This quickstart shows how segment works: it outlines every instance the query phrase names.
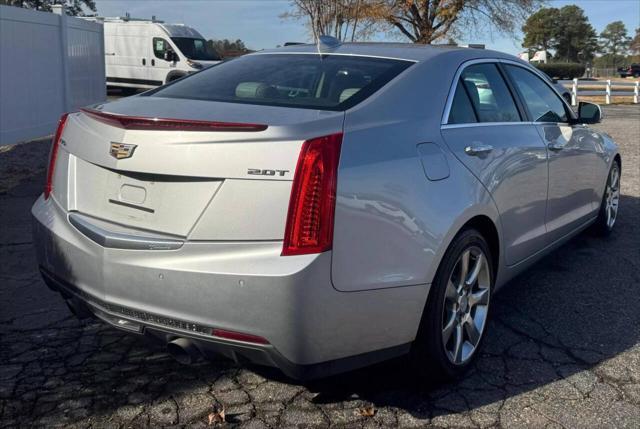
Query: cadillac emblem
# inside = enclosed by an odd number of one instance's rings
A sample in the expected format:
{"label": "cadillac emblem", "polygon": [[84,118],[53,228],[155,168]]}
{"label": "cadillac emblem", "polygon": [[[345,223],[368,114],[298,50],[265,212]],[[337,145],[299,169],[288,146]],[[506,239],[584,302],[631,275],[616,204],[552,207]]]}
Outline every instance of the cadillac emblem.
{"label": "cadillac emblem", "polygon": [[119,160],[131,157],[137,145],[120,143],[116,143],[112,142],[110,148],[110,155]]}

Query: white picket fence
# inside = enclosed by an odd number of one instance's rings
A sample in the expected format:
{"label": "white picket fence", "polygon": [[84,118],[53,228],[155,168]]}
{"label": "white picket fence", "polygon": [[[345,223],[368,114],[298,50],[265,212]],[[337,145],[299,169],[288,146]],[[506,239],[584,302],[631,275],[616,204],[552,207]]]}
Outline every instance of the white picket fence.
{"label": "white picket fence", "polygon": [[60,115],[86,105],[106,100],[103,30],[103,24],[65,16],[61,6],[53,6],[57,13],[48,13],[8,6],[0,5],[0,146],[53,134]]}
{"label": "white picket fence", "polygon": [[[586,96],[605,96],[605,104],[611,104],[613,97],[624,96],[633,96],[633,103],[638,104],[640,101],[640,81],[632,82],[621,82],[617,81],[613,82],[611,80],[601,81],[581,81],[576,78],[571,81],[560,81],[564,86],[571,89],[572,106],[577,106],[579,95]],[[588,89],[580,91],[580,86],[585,87],[603,87],[603,89]]]}

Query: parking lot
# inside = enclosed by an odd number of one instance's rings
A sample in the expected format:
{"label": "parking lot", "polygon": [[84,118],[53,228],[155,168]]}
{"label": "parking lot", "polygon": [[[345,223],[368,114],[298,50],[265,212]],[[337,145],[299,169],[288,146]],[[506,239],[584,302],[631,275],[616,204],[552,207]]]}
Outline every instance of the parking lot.
{"label": "parking lot", "polygon": [[305,384],[292,382],[273,369],[245,367],[223,360],[186,366],[176,363],[157,346],[97,322],[79,322],[72,316],[60,297],[46,288],[38,273],[32,243],[29,209],[42,189],[49,142],[43,141],[23,144],[0,150],[0,389],[0,427],[47,426],[81,427],[208,426],[209,415],[224,408],[226,424],[247,427],[484,427],[589,428],[640,427],[640,177],[640,106],[606,106],[606,119],[599,127],[611,134],[621,147],[623,164],[621,208],[615,232],[606,240],[583,233],[516,279],[495,297],[493,318],[483,353],[466,378],[446,385],[426,385],[415,379],[400,359],[333,378]]}

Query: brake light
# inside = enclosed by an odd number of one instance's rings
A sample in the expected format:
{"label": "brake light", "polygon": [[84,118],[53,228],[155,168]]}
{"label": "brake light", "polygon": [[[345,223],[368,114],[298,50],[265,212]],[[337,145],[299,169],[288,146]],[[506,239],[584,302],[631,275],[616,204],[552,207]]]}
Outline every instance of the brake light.
{"label": "brake light", "polygon": [[53,178],[60,142],[69,113],[64,113],[59,120],[56,132],[53,139],[52,144],[50,151],[49,157],[49,161],[47,173],[46,182],[44,190],[44,196],[45,200],[48,199],[53,189]]}
{"label": "brake light", "polygon": [[120,128],[131,130],[143,130],[190,131],[238,131],[253,132],[266,130],[269,126],[261,124],[226,122],[176,119],[144,117],[130,116],[108,113],[93,109],[83,108],[82,112],[103,123]]}
{"label": "brake light", "polygon": [[301,149],[294,177],[287,218],[282,256],[319,253],[332,249],[337,180],[337,172],[342,140],[342,132],[305,141]]}

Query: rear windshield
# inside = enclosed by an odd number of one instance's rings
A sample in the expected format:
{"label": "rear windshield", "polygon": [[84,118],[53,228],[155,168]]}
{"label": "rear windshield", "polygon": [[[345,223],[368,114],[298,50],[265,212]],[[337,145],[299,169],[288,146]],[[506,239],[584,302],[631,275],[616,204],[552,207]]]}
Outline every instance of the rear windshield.
{"label": "rear windshield", "polygon": [[241,57],[222,63],[149,93],[152,96],[267,105],[340,111],[348,109],[368,97],[412,64],[410,61],[365,57],[336,55],[302,54],[261,54]]}

